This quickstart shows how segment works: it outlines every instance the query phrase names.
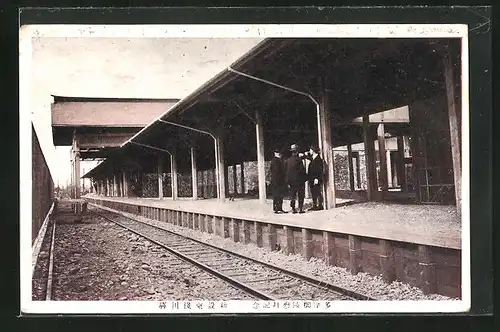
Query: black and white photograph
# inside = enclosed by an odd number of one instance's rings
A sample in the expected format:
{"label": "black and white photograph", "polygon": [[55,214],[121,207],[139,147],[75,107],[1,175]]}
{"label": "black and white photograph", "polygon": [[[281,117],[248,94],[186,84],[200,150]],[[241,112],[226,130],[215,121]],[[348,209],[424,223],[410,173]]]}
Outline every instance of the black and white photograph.
{"label": "black and white photograph", "polygon": [[25,313],[243,313],[464,312],[470,308],[468,26],[463,24],[410,24],[150,25],[25,25],[20,27],[20,127],[21,133],[21,188],[32,187],[21,193],[21,304]]}

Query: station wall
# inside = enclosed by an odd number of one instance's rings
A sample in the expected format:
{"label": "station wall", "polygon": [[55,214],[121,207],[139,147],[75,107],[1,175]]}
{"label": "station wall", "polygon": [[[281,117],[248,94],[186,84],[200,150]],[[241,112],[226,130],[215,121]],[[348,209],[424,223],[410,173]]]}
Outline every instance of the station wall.
{"label": "station wall", "polygon": [[54,201],[54,182],[42,150],[40,146],[39,140],[33,125],[32,127],[32,242],[36,238],[41,227]]}

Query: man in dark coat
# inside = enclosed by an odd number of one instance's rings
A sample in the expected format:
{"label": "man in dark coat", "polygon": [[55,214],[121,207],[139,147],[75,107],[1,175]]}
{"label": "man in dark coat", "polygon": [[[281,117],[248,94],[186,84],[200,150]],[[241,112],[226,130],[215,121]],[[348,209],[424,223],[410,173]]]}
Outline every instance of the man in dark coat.
{"label": "man in dark coat", "polygon": [[323,208],[322,184],[324,167],[323,166],[323,161],[319,154],[319,150],[316,146],[312,146],[309,151],[309,155],[311,160],[308,167],[307,177],[310,185],[313,203],[311,210],[322,210]]}
{"label": "man in dark coat", "polygon": [[283,197],[285,193],[286,189],[285,168],[280,151],[279,149],[274,149],[274,156],[271,162],[271,187],[273,198],[273,207],[274,213],[287,213],[282,209],[283,201]]}
{"label": "man in dark coat", "polygon": [[304,213],[303,208],[305,193],[306,172],[304,167],[303,160],[299,157],[298,152],[298,147],[295,143],[291,147],[291,151],[292,155],[287,159],[286,164],[286,182],[289,187],[290,191],[290,197],[291,201],[290,205],[293,213],[297,213],[295,206],[295,200],[298,195],[298,201],[299,213]]}

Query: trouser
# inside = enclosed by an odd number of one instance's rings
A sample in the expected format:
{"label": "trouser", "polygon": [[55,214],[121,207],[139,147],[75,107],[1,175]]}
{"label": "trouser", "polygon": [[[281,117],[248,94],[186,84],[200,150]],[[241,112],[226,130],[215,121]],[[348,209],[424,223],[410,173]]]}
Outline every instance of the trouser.
{"label": "trouser", "polygon": [[321,208],[323,205],[322,187],[321,184],[316,184],[318,185],[312,185],[311,188],[311,192],[313,203],[313,207]]}
{"label": "trouser", "polygon": [[291,201],[290,205],[293,210],[295,209],[295,202],[298,195],[298,204],[299,210],[302,210],[303,208],[305,193],[305,187],[304,183],[299,185],[290,185],[290,197]]}
{"label": "trouser", "polygon": [[273,204],[273,210],[276,211],[280,211],[284,210],[282,208],[284,192],[284,186],[274,185],[276,186],[272,186]]}
{"label": "trouser", "polygon": [[277,194],[273,195],[273,210],[276,211],[281,211],[284,209],[282,208],[283,202],[283,196],[280,194]]}

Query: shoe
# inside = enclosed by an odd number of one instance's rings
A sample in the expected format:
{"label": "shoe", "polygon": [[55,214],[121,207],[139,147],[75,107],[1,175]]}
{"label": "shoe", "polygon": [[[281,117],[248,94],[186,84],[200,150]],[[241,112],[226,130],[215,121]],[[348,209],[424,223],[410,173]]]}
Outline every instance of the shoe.
{"label": "shoe", "polygon": [[312,207],[307,211],[316,211],[318,208],[314,206]]}
{"label": "shoe", "polygon": [[280,210],[279,211],[280,213],[284,213],[284,214],[288,213],[288,211]]}
{"label": "shoe", "polygon": [[292,209],[292,213],[295,214],[298,212],[294,209]]}
{"label": "shoe", "polygon": [[275,214],[279,214],[281,212],[278,211],[274,211]]}
{"label": "shoe", "polygon": [[299,214],[302,214],[306,212],[302,210],[299,210]]}

